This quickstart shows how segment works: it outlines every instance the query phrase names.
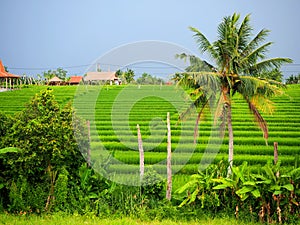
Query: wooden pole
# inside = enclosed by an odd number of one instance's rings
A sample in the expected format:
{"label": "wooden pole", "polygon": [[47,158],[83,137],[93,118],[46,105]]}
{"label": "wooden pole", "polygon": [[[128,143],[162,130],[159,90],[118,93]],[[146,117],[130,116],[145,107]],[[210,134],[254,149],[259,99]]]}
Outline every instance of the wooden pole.
{"label": "wooden pole", "polygon": [[88,135],[88,142],[87,157],[87,164],[89,168],[91,165],[91,155],[90,144],[91,140],[90,135],[90,122],[88,119],[87,123]]}
{"label": "wooden pole", "polygon": [[142,138],[140,130],[139,124],[137,124],[137,132],[138,140],[138,144],[140,159],[140,177],[141,181],[142,181],[144,174],[144,153],[142,141]]}
{"label": "wooden pole", "polygon": [[278,142],[274,142],[274,163],[276,166],[278,159]]}
{"label": "wooden pole", "polygon": [[167,116],[167,182],[166,199],[171,200],[172,184],[172,177],[171,160],[171,135],[170,118],[170,114],[168,111]]}

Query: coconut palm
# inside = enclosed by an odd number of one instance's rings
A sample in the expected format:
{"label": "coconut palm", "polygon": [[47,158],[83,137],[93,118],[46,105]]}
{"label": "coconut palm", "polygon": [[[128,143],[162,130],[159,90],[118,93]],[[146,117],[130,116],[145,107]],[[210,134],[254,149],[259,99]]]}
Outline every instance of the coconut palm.
{"label": "coconut palm", "polygon": [[[194,105],[199,108],[199,112],[196,121],[194,136],[196,141],[198,126],[204,108],[209,106],[211,101],[217,101],[215,113],[215,122],[220,121],[219,126],[223,132],[227,124],[229,143],[229,155],[228,159],[230,163],[229,172],[230,174],[233,161],[233,145],[232,110],[232,97],[238,92],[248,104],[250,112],[253,114],[255,120],[263,132],[263,136],[267,141],[268,135],[268,128],[266,122],[259,111],[272,111],[272,102],[268,99],[272,96],[280,92],[279,82],[258,78],[253,76],[279,67],[284,63],[290,63],[293,61],[288,58],[266,58],[266,53],[272,42],[269,42],[259,45],[264,41],[270,30],[263,29],[252,39],[252,28],[250,25],[250,15],[248,15],[239,23],[240,15],[235,13],[231,16],[224,17],[217,30],[218,34],[218,39],[212,43],[207,39],[203,33],[196,28],[190,26],[190,30],[194,33],[194,37],[201,53],[207,53],[214,62],[213,66],[206,62],[200,65],[205,65],[205,70],[190,71],[175,75],[178,85],[186,86],[193,90],[195,97]],[[191,64],[190,68],[201,68],[194,65],[199,64],[199,58],[195,60],[195,56],[181,54],[179,57],[190,60]],[[189,109],[180,116],[183,118],[188,115]]]}

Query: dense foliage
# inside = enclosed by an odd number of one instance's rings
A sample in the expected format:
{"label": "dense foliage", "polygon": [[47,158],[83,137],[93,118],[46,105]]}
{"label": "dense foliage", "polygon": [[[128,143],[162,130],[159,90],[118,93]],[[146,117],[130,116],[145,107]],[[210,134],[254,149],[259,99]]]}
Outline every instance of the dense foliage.
{"label": "dense foliage", "polygon": [[286,80],[286,84],[299,84],[300,82],[300,74],[296,75],[293,75],[289,76]]}
{"label": "dense foliage", "polygon": [[190,181],[176,191],[180,194],[188,191],[188,194],[180,206],[195,204],[204,209],[208,209],[218,211],[224,208],[232,210],[236,217],[250,218],[264,222],[272,223],[295,222],[299,221],[300,210],[299,206],[300,202],[300,168],[282,168],[279,161],[275,166],[271,161],[261,167],[258,171],[253,173],[249,167],[246,161],[240,166],[232,168],[233,173],[230,177],[226,176],[226,165],[221,161],[216,165],[212,165],[205,171],[192,175]]}
{"label": "dense foliage", "polygon": [[150,84],[155,85],[157,85],[164,84],[164,80],[160,78],[158,78],[149,74],[145,73],[143,73],[140,77],[136,79],[137,84],[152,85]]}
{"label": "dense foliage", "polygon": [[[23,214],[60,211],[74,214],[82,214],[90,216],[111,217],[128,216],[147,220],[156,219],[188,220],[195,218],[222,216],[229,216],[234,217],[238,204],[238,211],[237,218],[246,221],[258,221],[263,202],[261,198],[256,198],[251,193],[246,200],[239,197],[240,190],[247,191],[249,187],[240,179],[236,180],[235,174],[237,170],[233,169],[234,177],[226,179],[227,164],[217,164],[226,154],[226,146],[221,147],[220,152],[214,162],[218,165],[213,165],[205,171],[193,176],[194,184],[205,185],[193,195],[197,199],[184,206],[177,208],[186,198],[188,203],[196,186],[186,189],[190,174],[198,172],[199,164],[209,133],[209,123],[202,121],[201,127],[205,128],[201,133],[201,138],[195,153],[183,169],[173,177],[174,185],[174,190],[181,188],[181,194],[174,194],[171,203],[164,200],[165,186],[164,182],[150,183],[157,178],[153,171],[146,172],[144,183],[151,186],[133,187],[118,184],[107,180],[86,165],[80,153],[75,150],[76,145],[73,134],[74,128],[71,122],[73,114],[70,105],[66,104],[73,89],[72,87],[54,87],[55,96],[66,106],[58,105],[54,98],[52,91],[45,90],[34,97],[24,110],[11,116],[1,113],[1,148],[12,146],[20,148],[21,152],[9,152],[10,148],[0,155],[1,170],[0,175],[0,211],[5,211]],[[281,96],[278,100],[279,111],[271,122],[272,134],[281,145],[281,154],[279,158],[283,161],[280,171],[280,178],[276,179],[281,191],[280,204],[282,221],[287,220],[296,223],[297,204],[299,203],[299,179],[293,169],[298,167],[295,155],[299,130],[294,126],[285,127],[284,124],[292,124],[285,115],[287,111],[291,114],[298,103],[298,87],[292,86],[288,93],[293,97],[293,101],[287,97]],[[266,161],[272,157],[272,146],[268,147],[264,146],[263,138],[257,138],[257,131],[250,118],[244,117],[242,124],[234,124],[239,128],[236,132],[239,145],[237,149],[236,164],[242,164],[245,160],[249,162],[245,175],[245,179],[256,183],[261,181],[256,180],[258,175],[266,177],[268,184],[260,184],[267,188],[260,191],[262,195],[270,202],[270,216],[266,207],[264,214],[260,219],[278,221],[278,215],[276,211],[277,203],[273,196],[275,188],[271,190],[272,181],[269,185],[269,179],[263,168],[274,168],[270,163],[263,167],[257,164],[264,165]],[[106,147],[114,152],[114,157],[130,164],[138,164],[139,160],[136,152],[122,146],[112,132],[111,125],[101,118],[107,118],[107,111],[100,110],[96,117],[98,121],[103,121],[98,126],[100,132],[91,136],[100,135]],[[147,116],[141,113],[151,105],[156,115],[165,114],[165,110],[172,111],[165,101],[155,98],[146,98],[133,108],[131,114],[131,122],[133,127],[137,120],[150,120],[152,112],[148,110]],[[100,93],[99,108],[110,108],[114,98],[118,95],[122,87],[113,87]],[[145,153],[147,164],[153,164],[164,159],[166,146],[162,143],[151,151]],[[18,94],[23,102],[27,93],[33,93],[33,89],[25,89],[20,92],[3,93],[9,99],[18,102],[17,98],[9,96]],[[229,185],[221,189],[218,185],[223,184],[224,180],[230,184],[237,181],[236,189]],[[181,133],[173,129],[173,144]],[[239,103],[239,115],[244,113],[246,107]],[[57,133],[59,132],[75,143],[64,143],[66,139]],[[288,184],[288,180],[292,180],[294,193]],[[147,129],[143,129],[144,137],[149,135]],[[53,138],[62,143],[54,145]],[[97,149],[96,143],[92,142],[92,149]],[[253,134],[245,133],[244,129],[251,130]],[[43,148],[39,147],[35,142],[43,143]],[[289,192],[293,198],[284,198]],[[172,125],[176,123],[177,119],[174,115]],[[145,127],[147,122],[138,121]],[[72,157],[78,157],[79,161],[75,162]],[[294,118],[293,124],[300,122]],[[31,156],[40,162],[31,160]],[[38,148],[31,152],[30,148]],[[15,131],[20,128],[23,132]],[[33,154],[36,150],[40,154]],[[85,127],[82,121],[80,126]],[[204,195],[199,194],[204,190]],[[239,166],[240,170],[245,166]],[[237,97],[236,102],[240,101]]]}
{"label": "dense foliage", "polygon": [[78,143],[87,149],[88,143],[86,138],[75,140],[74,133],[76,130],[82,137],[86,136],[86,130],[77,131],[78,127],[82,121],[78,120],[74,127],[72,122],[75,116],[69,103],[62,110],[55,100],[51,90],[46,90],[34,96],[30,103],[26,105],[25,109],[10,118],[1,113],[1,148],[8,147],[15,147],[20,149],[20,153],[9,153],[0,155],[1,167],[0,176],[4,185],[1,191],[1,201],[4,207],[12,211],[29,210],[35,210],[40,211],[47,210],[49,205],[53,203],[54,195],[54,186],[56,183],[56,178],[61,176],[61,174],[69,174],[70,178],[76,181],[78,174],[78,170],[84,162],[83,156],[78,149]]}

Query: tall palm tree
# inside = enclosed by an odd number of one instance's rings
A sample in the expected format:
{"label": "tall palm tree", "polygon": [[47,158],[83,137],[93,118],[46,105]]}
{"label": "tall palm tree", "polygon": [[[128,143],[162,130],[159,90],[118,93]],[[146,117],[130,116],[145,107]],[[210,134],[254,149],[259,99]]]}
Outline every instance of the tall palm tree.
{"label": "tall palm tree", "polygon": [[[252,28],[250,25],[250,15],[247,16],[239,23],[240,15],[235,13],[231,16],[224,17],[217,30],[218,34],[218,39],[212,43],[196,28],[190,26],[190,30],[194,33],[194,37],[201,53],[207,53],[214,62],[214,65],[204,62],[205,70],[203,71],[203,67],[195,66],[200,64],[198,59],[193,56],[184,54],[178,55],[178,57],[190,60],[191,64],[188,71],[174,76],[179,85],[186,86],[193,89],[193,93],[196,97],[194,103],[199,110],[195,126],[194,137],[196,141],[198,126],[204,108],[209,106],[209,103],[214,99],[217,103],[215,114],[215,120],[221,120],[220,127],[224,130],[227,124],[229,141],[229,156],[228,158],[230,165],[228,172],[231,173],[231,169],[233,162],[233,148],[232,107],[232,98],[236,93],[240,94],[248,104],[250,112],[253,114],[254,118],[263,132],[264,137],[267,141],[268,135],[268,128],[266,122],[259,111],[272,111],[272,102],[268,99],[272,96],[280,92],[279,82],[258,78],[253,76],[279,67],[284,63],[290,63],[293,61],[288,58],[266,58],[266,53],[272,42],[269,42],[259,45],[264,41],[270,30],[263,29],[252,39]],[[183,117],[187,116],[189,109],[181,115]],[[194,68],[196,71],[189,70]]]}

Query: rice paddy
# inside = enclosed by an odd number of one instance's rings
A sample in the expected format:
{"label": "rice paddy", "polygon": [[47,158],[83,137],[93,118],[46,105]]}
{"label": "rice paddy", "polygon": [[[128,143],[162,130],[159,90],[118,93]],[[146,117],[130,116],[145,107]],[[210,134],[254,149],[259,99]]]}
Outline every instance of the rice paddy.
{"label": "rice paddy", "polygon": [[[58,102],[62,105],[72,101],[78,115],[91,121],[91,155],[94,162],[105,156],[113,156],[114,160],[107,168],[107,173],[112,174],[118,173],[131,174],[139,171],[139,158],[136,125],[140,125],[145,153],[145,164],[154,168],[164,174],[167,144],[166,123],[166,113],[171,112],[172,146],[173,155],[172,160],[174,175],[174,185],[178,186],[187,180],[186,176],[198,171],[200,164],[214,163],[222,159],[227,161],[228,141],[226,131],[223,138],[213,137],[211,113],[207,111],[199,126],[199,136],[195,145],[193,136],[195,117],[191,117],[185,121],[178,121],[179,114],[184,111],[191,102],[184,95],[172,86],[144,86],[140,87],[134,86],[107,86],[103,87],[97,86],[80,87],[70,86],[63,86],[59,87],[51,87]],[[234,145],[234,164],[237,165],[246,160],[254,168],[273,159],[273,143],[278,142],[279,159],[284,166],[298,165],[300,157],[300,85],[292,85],[285,90],[286,94],[273,98],[275,109],[273,114],[262,114],[268,123],[269,135],[267,143],[248,110],[247,105],[239,96],[235,96],[232,108],[233,115]],[[1,101],[0,110],[7,114],[12,114],[21,110],[34,94],[48,87],[42,86],[34,86],[0,94]]]}

